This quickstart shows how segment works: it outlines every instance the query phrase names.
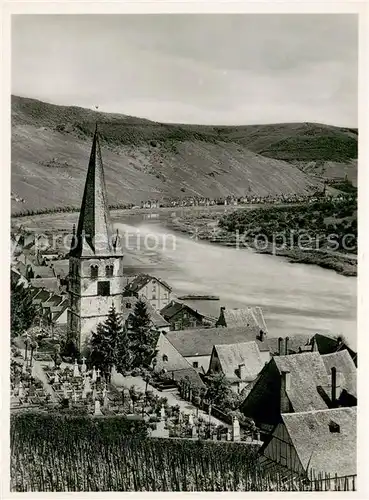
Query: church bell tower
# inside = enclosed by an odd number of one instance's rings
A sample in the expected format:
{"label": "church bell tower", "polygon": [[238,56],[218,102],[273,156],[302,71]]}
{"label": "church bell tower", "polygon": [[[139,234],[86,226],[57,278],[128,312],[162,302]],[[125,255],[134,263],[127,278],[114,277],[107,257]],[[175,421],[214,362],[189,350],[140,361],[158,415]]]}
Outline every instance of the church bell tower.
{"label": "church bell tower", "polygon": [[68,338],[72,340],[80,351],[84,351],[86,347],[92,331],[96,331],[97,325],[106,320],[110,309],[113,303],[117,312],[121,311],[123,288],[123,254],[118,233],[114,234],[112,226],[108,207],[103,165],[97,127],[96,125],[92,146],[77,229],[73,228],[73,235],[69,257],[69,280],[68,289],[70,303],[68,313]]}

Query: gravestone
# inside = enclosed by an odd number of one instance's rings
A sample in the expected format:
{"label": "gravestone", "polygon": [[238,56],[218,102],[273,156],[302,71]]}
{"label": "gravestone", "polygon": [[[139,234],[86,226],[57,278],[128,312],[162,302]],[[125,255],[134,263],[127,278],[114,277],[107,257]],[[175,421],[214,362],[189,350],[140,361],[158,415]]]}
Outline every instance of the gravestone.
{"label": "gravestone", "polygon": [[18,396],[19,398],[23,398],[24,396],[24,389],[22,381],[20,381],[18,387]]}
{"label": "gravestone", "polygon": [[106,409],[108,407],[109,401],[108,396],[108,392],[105,387],[103,393],[103,405]]}
{"label": "gravestone", "polygon": [[160,414],[161,420],[165,420],[165,408],[163,403],[161,407]]}
{"label": "gravestone", "polygon": [[157,437],[168,438],[169,436],[169,430],[167,429],[165,429],[165,422],[166,421],[162,420],[161,421],[157,423],[156,428],[157,429],[153,430],[151,436],[153,437]]}
{"label": "gravestone", "polygon": [[231,441],[231,433],[229,429],[227,431],[226,437],[226,441]]}
{"label": "gravestone", "polygon": [[97,373],[94,365],[92,372],[92,382],[96,382],[97,377]]}
{"label": "gravestone", "polygon": [[78,364],[77,359],[75,359],[74,367],[73,372],[73,376],[76,377],[80,377],[79,367]]}
{"label": "gravestone", "polygon": [[58,373],[56,372],[54,376],[54,383],[58,383],[57,384],[61,381],[60,380]]}
{"label": "gravestone", "polygon": [[240,426],[239,421],[237,417],[234,417],[232,423],[232,440],[235,441],[240,441]]}
{"label": "gravestone", "polygon": [[198,435],[197,429],[195,425],[193,425],[191,429],[191,437],[195,439],[199,436]]}
{"label": "gravestone", "polygon": [[87,393],[86,394],[91,392],[92,390],[91,391],[91,386],[89,377],[85,377],[84,384],[84,386],[83,390]]}
{"label": "gravestone", "polygon": [[194,417],[192,413],[190,413],[188,418],[188,422],[190,426],[193,426],[194,424]]}
{"label": "gravestone", "polygon": [[77,393],[74,389],[73,394],[73,399],[74,403],[77,403],[78,398],[77,397]]}
{"label": "gravestone", "polygon": [[100,379],[101,373],[100,369],[97,369],[96,374],[97,379]]}
{"label": "gravestone", "polygon": [[86,359],[84,356],[82,359],[81,371],[83,375],[86,372],[87,368],[86,364],[85,363]]}
{"label": "gravestone", "polygon": [[95,402],[94,415],[102,415],[101,409],[100,406],[100,401],[96,399]]}
{"label": "gravestone", "polygon": [[24,375],[27,371],[27,363],[25,363],[27,362],[23,363],[22,372]]}
{"label": "gravestone", "polygon": [[64,399],[68,399],[68,395],[67,386],[65,382],[63,385],[63,397]]}

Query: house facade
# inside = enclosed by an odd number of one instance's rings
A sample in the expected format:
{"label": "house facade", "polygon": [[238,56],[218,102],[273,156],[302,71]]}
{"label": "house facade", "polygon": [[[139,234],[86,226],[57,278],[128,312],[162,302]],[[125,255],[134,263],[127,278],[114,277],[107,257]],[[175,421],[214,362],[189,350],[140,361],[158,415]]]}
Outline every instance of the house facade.
{"label": "house facade", "polygon": [[161,310],[170,303],[171,292],[171,288],[168,284],[156,277],[143,274],[137,276],[126,285],[124,295],[133,295],[144,299],[149,302],[152,307],[157,311]]}
{"label": "house facade", "polygon": [[192,308],[188,305],[177,301],[171,300],[171,302],[160,311],[161,315],[170,323],[170,330],[182,330],[190,328],[201,328],[209,323],[204,315]]}
{"label": "house facade", "polygon": [[261,371],[264,366],[269,360],[270,355],[268,351],[264,351],[262,355],[255,341],[242,343],[219,345],[215,345],[213,348],[208,371],[209,375],[223,374],[230,384],[233,391],[239,393],[255,380],[257,376]]}
{"label": "house facade", "polygon": [[319,474],[330,475],[333,484],[335,476],[338,478],[347,477],[348,481],[354,482],[356,474],[356,407],[319,410],[281,415],[281,422],[276,425],[269,440],[265,443],[260,450],[261,457],[260,462],[264,469],[281,468],[285,471],[286,475],[297,475],[311,478]]}

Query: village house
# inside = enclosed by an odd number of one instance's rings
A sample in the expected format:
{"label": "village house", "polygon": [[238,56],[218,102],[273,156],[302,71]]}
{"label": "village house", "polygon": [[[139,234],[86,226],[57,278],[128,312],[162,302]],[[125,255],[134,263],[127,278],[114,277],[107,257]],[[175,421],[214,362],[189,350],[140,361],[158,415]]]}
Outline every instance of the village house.
{"label": "village house", "polygon": [[[122,297],[122,315],[123,325],[129,329],[130,323],[130,318],[134,311],[135,305],[139,299],[133,296],[128,297],[124,296],[126,297]],[[161,332],[168,332],[170,329],[170,324],[153,308],[149,302],[145,300],[147,306],[147,310],[149,314],[153,326]]]}
{"label": "village house", "polygon": [[242,309],[235,308],[231,309],[225,307],[221,307],[219,317],[216,323],[216,326],[227,327],[231,327],[254,326],[259,328],[259,330],[265,334],[269,333],[268,332],[262,310],[260,307],[249,307]]}
{"label": "village house", "polygon": [[281,420],[274,428],[270,437],[260,450],[260,464],[265,471],[277,470],[283,470],[287,477],[297,475],[309,478],[317,478],[320,473],[327,482],[327,486],[334,485],[335,476],[339,478],[346,477],[352,487],[356,477],[356,418],[357,414],[356,407],[339,408],[307,411],[297,413],[281,414]]}
{"label": "village house", "polygon": [[206,325],[211,325],[210,320],[203,314],[184,303],[172,300],[171,302],[160,311],[161,315],[170,323],[170,330],[181,330],[191,328],[200,328]]}
{"label": "village house", "polygon": [[167,373],[174,381],[178,382],[182,379],[186,379],[190,381],[193,386],[199,388],[204,388],[205,386],[200,377],[197,371],[176,349],[168,340],[165,334],[161,333],[158,340],[157,347],[157,353],[153,364],[154,370],[158,373]]}
{"label": "village house", "polygon": [[357,402],[356,381],[356,368],[347,350],[322,356],[317,352],[308,352],[284,356],[274,356],[261,372],[246,395],[240,409],[246,416],[253,419],[262,430],[270,432],[275,425],[280,422],[282,413],[295,413],[313,410],[321,410],[343,406],[355,406]]}
{"label": "village house", "polygon": [[231,383],[231,387],[234,392],[239,393],[248,385],[255,380],[267,361],[263,361],[258,346],[254,340],[250,342],[246,342],[234,344],[214,345],[211,356],[208,375],[223,374],[226,379]]}
{"label": "village house", "polygon": [[144,274],[140,274],[127,284],[125,288],[124,295],[128,296],[131,295],[146,299],[151,304],[153,308],[159,311],[165,307],[170,301],[171,287],[166,283],[158,278]]}
{"label": "village house", "polygon": [[268,345],[259,339],[259,328],[255,327],[238,327],[236,328],[200,328],[175,331],[171,331],[166,334],[166,338],[179,353],[197,370],[204,374],[208,372],[212,353],[214,345],[232,344],[236,344],[244,342],[256,341],[258,345],[263,365],[270,357]]}

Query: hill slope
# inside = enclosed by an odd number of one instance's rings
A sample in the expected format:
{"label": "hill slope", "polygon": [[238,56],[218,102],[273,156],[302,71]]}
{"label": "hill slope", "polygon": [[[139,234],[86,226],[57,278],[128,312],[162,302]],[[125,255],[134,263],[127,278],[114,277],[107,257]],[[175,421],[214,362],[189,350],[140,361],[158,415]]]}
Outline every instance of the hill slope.
{"label": "hill slope", "polygon": [[[354,158],[357,145],[357,136],[354,131],[321,125],[307,124],[289,124],[235,127],[220,127],[162,124],[123,115],[100,113],[82,108],[58,106],[34,100],[12,96],[12,172],[13,212],[31,208],[46,208],[64,205],[79,205],[81,199],[91,145],[91,138],[96,120],[98,120],[110,203],[136,203],[141,200],[166,197],[182,197],[196,195],[213,197],[252,193],[258,195],[289,193],[306,193],[314,191],[320,186],[319,179],[306,174],[291,161],[325,160],[346,162]],[[332,141],[343,146],[332,150],[329,145]],[[24,203],[15,200],[23,197]]]}

